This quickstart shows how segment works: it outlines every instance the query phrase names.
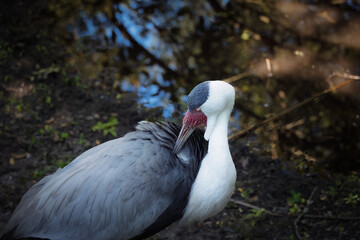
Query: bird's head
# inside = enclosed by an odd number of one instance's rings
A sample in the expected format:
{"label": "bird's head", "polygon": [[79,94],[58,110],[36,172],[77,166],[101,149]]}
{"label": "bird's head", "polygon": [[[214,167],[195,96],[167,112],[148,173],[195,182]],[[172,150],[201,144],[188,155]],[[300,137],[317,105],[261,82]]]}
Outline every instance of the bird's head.
{"label": "bird's head", "polygon": [[218,116],[223,113],[227,114],[227,117],[229,117],[234,104],[235,94],[234,88],[228,83],[221,81],[207,81],[197,85],[190,93],[188,96],[188,109],[183,120],[182,128],[175,144],[174,152],[178,153],[188,138],[195,129],[202,126],[206,126],[204,137],[208,142],[216,125]]}

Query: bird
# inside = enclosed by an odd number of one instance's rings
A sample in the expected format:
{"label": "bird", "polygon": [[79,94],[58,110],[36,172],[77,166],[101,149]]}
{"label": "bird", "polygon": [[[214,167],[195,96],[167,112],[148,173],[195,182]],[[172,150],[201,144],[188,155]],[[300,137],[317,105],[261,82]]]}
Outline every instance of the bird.
{"label": "bird", "polygon": [[140,121],[136,127],[135,131],[127,133],[123,137],[108,141],[85,151],[65,167],[42,179],[27,191],[14,211],[2,235],[1,240],[18,239],[43,239],[60,240],[75,239],[82,240],[97,239],[101,240],[144,239],[171,225],[186,225],[204,220],[222,211],[230,199],[234,189],[236,177],[236,169],[230,153],[228,141],[228,124],[235,100],[235,90],[231,85],[222,81],[217,80],[203,82],[194,87],[188,96],[188,108],[183,119],[182,127],[170,122],[154,122]]}

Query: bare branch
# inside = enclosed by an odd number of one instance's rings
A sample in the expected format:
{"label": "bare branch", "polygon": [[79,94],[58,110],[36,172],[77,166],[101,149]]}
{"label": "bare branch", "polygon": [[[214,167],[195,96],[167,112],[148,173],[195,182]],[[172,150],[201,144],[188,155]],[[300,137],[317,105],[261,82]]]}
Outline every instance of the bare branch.
{"label": "bare branch", "polygon": [[310,205],[312,204],[312,200],[315,194],[318,189],[318,187],[315,187],[312,192],[308,200],[307,199],[307,203],[303,210],[303,212],[298,216],[294,222],[295,232],[296,230],[296,235],[299,239],[303,239],[302,238],[300,235],[298,227],[298,224],[300,220],[309,209]]}
{"label": "bare branch", "polygon": [[328,88],[323,91],[316,94],[309,98],[308,98],[301,102],[296,104],[295,105],[284,110],[272,117],[262,121],[246,129],[242,130],[239,131],[232,135],[227,138],[230,140],[236,140],[241,137],[248,134],[252,131],[273,121],[277,120],[291,112],[297,109],[319,97],[342,87],[351,83],[351,82],[360,80],[360,76],[346,74],[335,72],[330,75],[327,79],[328,83],[332,78],[336,77],[340,77],[348,80],[334,86],[332,86]]}
{"label": "bare branch", "polygon": [[[298,219],[301,215],[301,218],[319,219],[334,220],[354,221],[360,221],[360,217],[346,216],[330,216],[320,215],[306,214],[302,214],[293,216],[289,216],[270,211],[265,209],[264,211],[266,214],[277,217],[295,217]],[[247,208],[259,210],[264,209],[260,207],[238,200],[232,198],[230,201],[231,202],[241,206],[247,207]],[[309,198],[310,203],[317,189],[316,187]]]}
{"label": "bare branch", "polygon": [[318,219],[335,220],[339,220],[356,221],[360,221],[360,217],[344,216],[330,216],[316,215],[308,214],[304,214],[303,217],[304,218]]}
{"label": "bare branch", "polygon": [[274,216],[276,216],[280,217],[285,216],[277,213],[275,213],[273,212],[259,207],[242,201],[233,199],[229,199],[231,200],[229,201],[239,205],[249,208],[259,210],[264,209],[264,212],[267,214]]}
{"label": "bare branch", "polygon": [[251,75],[251,73],[249,72],[245,72],[238,74],[234,76],[224,79],[221,80],[224,81],[228,83],[231,83],[247,77]]}

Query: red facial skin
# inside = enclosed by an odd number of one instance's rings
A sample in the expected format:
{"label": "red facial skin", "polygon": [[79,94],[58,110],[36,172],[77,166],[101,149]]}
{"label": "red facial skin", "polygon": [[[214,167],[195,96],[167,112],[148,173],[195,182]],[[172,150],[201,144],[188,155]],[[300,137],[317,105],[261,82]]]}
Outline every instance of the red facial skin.
{"label": "red facial skin", "polygon": [[201,126],[202,125],[206,126],[207,121],[207,117],[206,116],[202,111],[198,110],[191,110],[193,111],[188,110],[183,120],[183,123],[182,128],[180,132],[174,147],[174,153],[178,153],[188,138],[195,129],[196,128]]}
{"label": "red facial skin", "polygon": [[207,121],[207,117],[206,116],[202,111],[198,110],[191,110],[193,111],[188,110],[185,115],[184,119],[183,120],[183,125],[186,125],[188,128],[193,127],[198,127],[202,125],[206,126]]}

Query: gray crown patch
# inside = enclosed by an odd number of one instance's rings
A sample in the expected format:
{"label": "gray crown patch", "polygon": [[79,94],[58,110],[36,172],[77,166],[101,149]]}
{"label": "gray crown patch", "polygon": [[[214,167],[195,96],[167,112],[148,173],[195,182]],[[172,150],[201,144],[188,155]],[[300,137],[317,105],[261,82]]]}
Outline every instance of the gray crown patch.
{"label": "gray crown patch", "polygon": [[209,96],[209,84],[211,84],[207,81],[199,84],[192,90],[188,96],[188,106],[189,110],[193,110],[199,107],[203,104],[205,103]]}

